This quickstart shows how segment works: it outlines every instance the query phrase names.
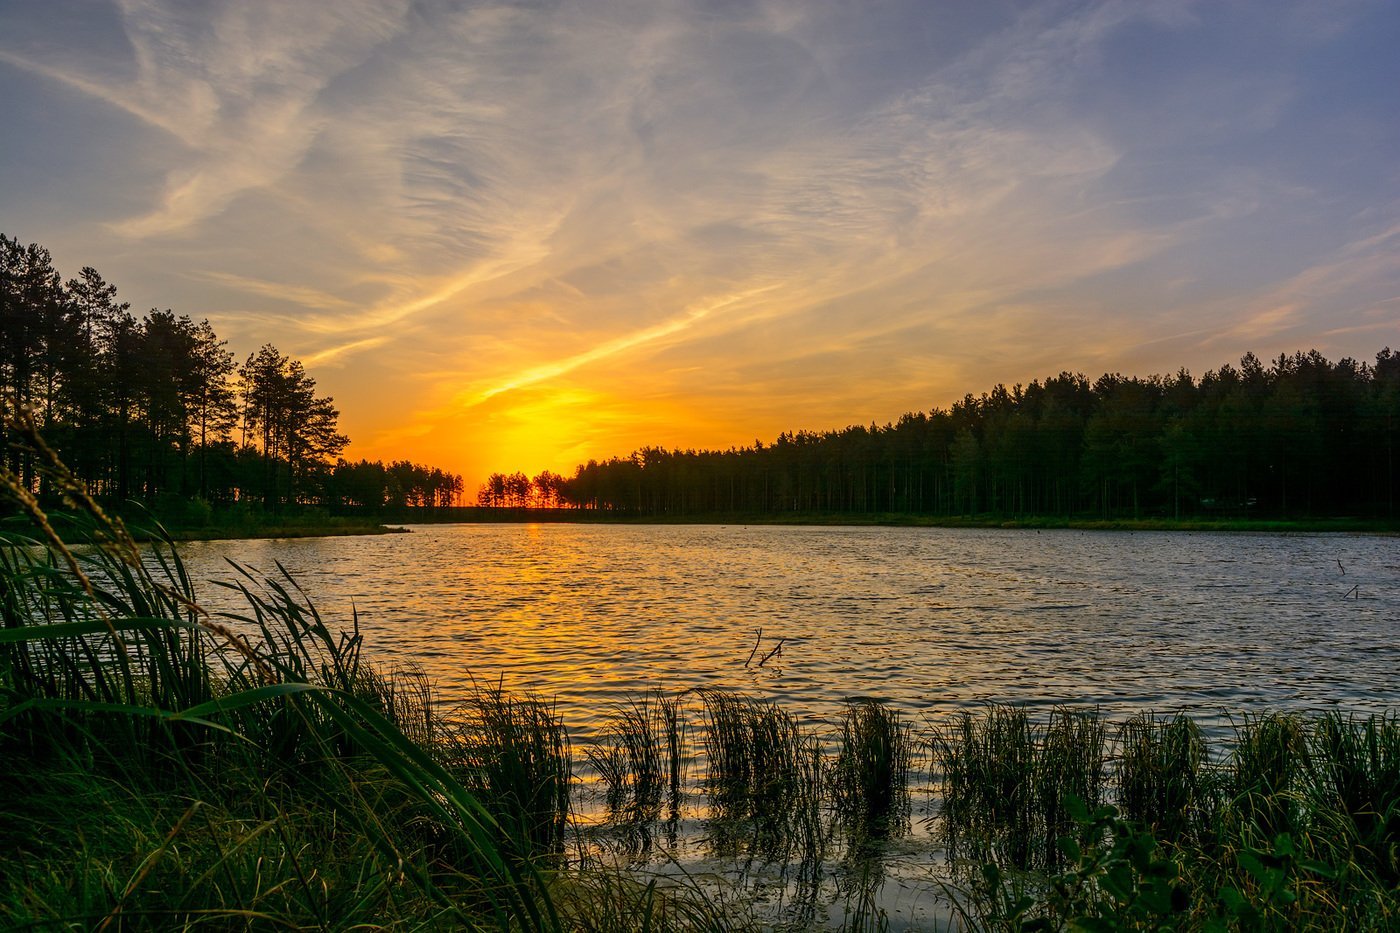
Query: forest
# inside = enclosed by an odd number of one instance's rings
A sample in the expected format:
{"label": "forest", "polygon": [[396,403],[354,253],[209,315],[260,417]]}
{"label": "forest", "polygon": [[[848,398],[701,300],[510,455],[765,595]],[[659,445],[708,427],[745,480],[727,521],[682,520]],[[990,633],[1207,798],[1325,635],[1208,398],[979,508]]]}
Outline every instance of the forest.
{"label": "forest", "polygon": [[[301,506],[383,508],[457,505],[462,489],[461,476],[409,462],[347,462],[339,456],[350,440],[338,430],[339,412],[299,361],[266,344],[239,363],[208,322],[154,308],[139,319],[92,266],[65,282],[55,269],[48,249],[0,234],[0,417],[13,405],[28,407],[44,439],[95,495],[117,502],[136,500],[158,506],[195,501],[217,508],[239,504],[275,513]],[[27,452],[11,448],[0,452],[3,462],[43,500],[51,495]]]}
{"label": "forest", "polygon": [[1009,388],[1002,385],[944,408],[905,414],[891,424],[781,433],[774,442],[720,451],[643,448],[628,456],[581,464],[572,478],[495,474],[477,494],[484,506],[559,506],[658,515],[749,514],[868,514],[1135,519],[1330,517],[1390,519],[1395,515],[1397,436],[1400,432],[1400,355],[1386,347],[1370,365],[1347,358],[1333,364],[1316,351],[1281,355],[1267,366],[1252,353],[1195,378],[1185,368],[1169,376],[1130,377],[1108,373],[1093,381],[1069,372]]}

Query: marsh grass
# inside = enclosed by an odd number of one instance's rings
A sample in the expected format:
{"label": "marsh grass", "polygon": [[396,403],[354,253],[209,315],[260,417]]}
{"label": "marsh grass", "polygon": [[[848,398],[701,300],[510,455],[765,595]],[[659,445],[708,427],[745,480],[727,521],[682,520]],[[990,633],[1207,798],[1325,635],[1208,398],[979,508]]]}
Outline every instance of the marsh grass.
{"label": "marsh grass", "polygon": [[1040,726],[1018,710],[991,706],[979,716],[967,712],[937,732],[934,747],[943,782],[942,832],[951,850],[965,857],[962,893],[976,908],[964,916],[974,928],[1015,928],[1039,923],[1051,929],[1107,923],[1114,929],[1395,929],[1400,920],[1400,723],[1394,714],[1358,719],[1332,714],[1312,719],[1278,713],[1246,716],[1237,725],[1227,753],[1214,759],[1199,728],[1188,717],[1139,715],[1123,724],[1110,744],[1097,712],[1057,710]]}
{"label": "marsh grass", "polygon": [[997,858],[1022,867],[1029,863],[1035,837],[1035,784],[1037,749],[1029,715],[1024,708],[991,705],[979,716],[965,710],[933,733],[933,753],[943,775],[941,816],[945,844],[953,857]]}
{"label": "marsh grass", "polygon": [[874,838],[899,835],[907,830],[910,810],[909,782],[914,746],[910,726],[902,721],[898,713],[875,699],[849,704],[841,723],[839,747],[832,771],[833,802],[836,813],[851,834]]}
{"label": "marsh grass", "polygon": [[933,733],[933,755],[943,775],[942,827],[944,840],[951,854],[995,859],[1020,868],[1052,868],[1060,862],[1059,838],[1074,830],[1074,821],[1065,803],[1071,797],[1093,806],[1102,800],[1106,777],[1106,728],[1098,709],[1055,708],[1044,723],[1034,722],[1025,708],[991,705],[979,717],[968,711]]}
{"label": "marsh grass", "polygon": [[658,690],[630,698],[613,709],[602,728],[594,745],[586,750],[586,756],[598,773],[606,789],[607,806],[612,818],[628,823],[650,822],[659,817],[664,797],[668,791],[673,809],[678,809],[682,792],[683,752],[683,730],[679,699],[667,697]]}
{"label": "marsh grass", "polygon": [[1269,713],[1262,715],[1246,715],[1235,727],[1234,748],[1224,775],[1224,790],[1229,806],[1223,810],[1233,830],[1247,842],[1267,842],[1282,833],[1297,833],[1302,826],[1303,808],[1301,779],[1310,768],[1310,752],[1306,722],[1292,714]]}
{"label": "marsh grass", "polygon": [[551,705],[536,697],[513,694],[498,686],[476,686],[454,718],[450,740],[438,743],[465,778],[466,785],[486,802],[498,820],[529,841],[532,852],[557,854],[563,850],[570,809],[570,787],[572,776],[572,757],[566,730]]}
{"label": "marsh grass", "polygon": [[1209,750],[1202,732],[1192,720],[1182,714],[1167,719],[1146,712],[1130,719],[1118,730],[1118,759],[1114,777],[1118,806],[1125,816],[1142,824],[1163,841],[1178,844],[1201,839],[1205,828],[1203,808],[1207,808],[1209,776],[1206,771]]}
{"label": "marsh grass", "polygon": [[822,760],[813,738],[803,735],[792,716],[776,704],[724,690],[708,689],[699,691],[704,719],[704,745],[708,770],[704,784],[710,802],[712,841],[718,851],[732,851],[745,844],[767,859],[788,859],[794,851],[809,852],[820,844]]}
{"label": "marsh grass", "polygon": [[1313,752],[1308,761],[1306,779],[1309,802],[1314,811],[1323,815],[1323,836],[1333,858],[1347,861],[1392,888],[1400,886],[1400,716],[1393,712],[1360,719],[1333,712],[1318,720],[1312,733]]}
{"label": "marsh grass", "polygon": [[1040,832],[1039,859],[1047,866],[1058,867],[1062,860],[1058,840],[1074,832],[1076,823],[1066,803],[1071,799],[1078,800],[1092,810],[1102,802],[1106,775],[1106,728],[1098,708],[1080,709],[1062,707],[1052,711],[1040,739],[1035,772],[1035,780]]}

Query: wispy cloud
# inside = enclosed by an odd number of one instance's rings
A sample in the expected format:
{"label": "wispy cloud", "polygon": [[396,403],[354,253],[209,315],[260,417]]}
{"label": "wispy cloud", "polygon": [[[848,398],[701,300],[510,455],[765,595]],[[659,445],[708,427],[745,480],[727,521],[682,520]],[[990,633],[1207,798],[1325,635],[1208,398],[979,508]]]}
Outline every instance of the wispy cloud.
{"label": "wispy cloud", "polygon": [[258,296],[284,301],[312,309],[350,309],[356,307],[353,302],[316,288],[295,283],[273,282],[221,271],[209,271],[199,274],[202,279]]}
{"label": "wispy cloud", "polygon": [[763,0],[717,7],[680,0],[568,0],[556,4],[379,2],[190,4],[166,0],[120,0],[105,41],[71,26],[94,18],[63,0],[19,0],[0,12],[0,64],[129,116],[130,133],[78,159],[111,185],[67,238],[92,252],[61,261],[101,263],[115,242],[143,289],[204,284],[215,326],[311,349],[364,451],[390,455],[396,442],[477,470],[495,428],[524,445],[529,423],[572,458],[581,443],[641,444],[643,427],[744,441],[766,432],[943,403],[995,381],[1029,380],[1049,368],[1200,365],[1259,341],[1359,339],[1394,312],[1398,180],[1392,65],[1365,43],[1381,6],[1241,6],[1137,0],[1023,6]]}
{"label": "wispy cloud", "polygon": [[680,315],[657,325],[617,337],[590,349],[563,359],[543,364],[514,375],[473,396],[467,396],[462,403],[469,407],[488,400],[498,395],[571,373],[578,368],[612,358],[620,354],[681,334],[712,315],[734,307],[749,304],[762,295],[776,289],[776,285],[768,285],[693,306]]}
{"label": "wispy cloud", "polygon": [[304,355],[301,359],[306,366],[316,366],[331,363],[348,354],[363,352],[380,347],[389,342],[390,338],[386,336],[379,336],[366,338],[330,347]]}

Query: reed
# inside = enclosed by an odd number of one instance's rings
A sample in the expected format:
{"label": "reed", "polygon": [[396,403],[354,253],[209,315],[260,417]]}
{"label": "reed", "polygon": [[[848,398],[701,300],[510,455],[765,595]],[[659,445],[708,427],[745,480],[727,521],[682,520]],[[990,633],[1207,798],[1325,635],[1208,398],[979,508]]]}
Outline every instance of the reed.
{"label": "reed", "polygon": [[498,820],[528,842],[533,853],[557,853],[563,850],[569,814],[572,759],[566,729],[551,706],[537,697],[517,695],[504,690],[500,685],[475,688],[454,723],[455,729],[443,751],[469,788],[486,802]]}
{"label": "reed", "polygon": [[1067,803],[1072,799],[1093,810],[1103,803],[1106,773],[1106,728],[1098,709],[1075,709],[1062,707],[1052,711],[1038,743],[1033,777],[1038,806],[1037,823],[1040,838],[1035,858],[1038,863],[1054,869],[1062,862],[1058,840],[1075,832],[1076,822]]}
{"label": "reed", "polygon": [[1263,715],[1247,715],[1236,726],[1234,748],[1224,775],[1226,818],[1232,829],[1248,843],[1272,840],[1281,833],[1295,833],[1302,829],[1304,814],[1300,780],[1310,765],[1306,724],[1299,716],[1269,712]]}
{"label": "reed", "polygon": [[1198,838],[1206,827],[1201,823],[1202,809],[1208,805],[1209,777],[1205,770],[1210,754],[1200,728],[1186,716],[1180,714],[1167,720],[1145,712],[1130,719],[1120,728],[1117,739],[1118,757],[1115,779],[1118,806],[1127,818],[1140,822],[1161,840],[1179,845]]}
{"label": "reed", "polygon": [[1311,837],[1322,842],[1331,860],[1349,863],[1391,888],[1400,887],[1400,716],[1393,712],[1360,719],[1333,712],[1322,717],[1313,726],[1305,779],[1309,807],[1318,817]]}
{"label": "reed", "polygon": [[1023,708],[990,705],[978,716],[967,710],[955,717],[952,723],[933,732],[933,755],[943,774],[941,817],[945,843],[951,854],[978,857],[995,857],[1023,866],[1029,864],[1035,840],[1034,812],[1037,745],[1028,714]]}
{"label": "reed", "polygon": [[879,701],[865,700],[849,705],[841,724],[840,745],[832,771],[833,801],[838,815],[852,833],[870,837],[897,835],[907,829],[909,814],[909,783],[913,746],[910,727],[901,721],[898,713]]}
{"label": "reed", "polygon": [[606,787],[607,805],[613,816],[633,823],[655,820],[659,815],[666,786],[671,786],[673,799],[678,799],[680,792],[681,747],[678,702],[667,698],[658,691],[633,697],[613,709],[595,744],[585,752]]}
{"label": "reed", "polygon": [[793,718],[774,704],[718,689],[700,690],[705,724],[704,743],[708,767],[706,785],[716,809],[735,819],[762,813],[773,803],[784,810],[787,799],[798,786],[799,734]]}
{"label": "reed", "polygon": [[712,841],[719,852],[733,852],[742,841],[769,860],[782,860],[797,852],[809,853],[820,845],[821,760],[813,738],[803,735],[792,716],[775,704],[723,690],[707,689],[699,691],[704,717],[704,744],[708,769],[704,784],[710,800]]}

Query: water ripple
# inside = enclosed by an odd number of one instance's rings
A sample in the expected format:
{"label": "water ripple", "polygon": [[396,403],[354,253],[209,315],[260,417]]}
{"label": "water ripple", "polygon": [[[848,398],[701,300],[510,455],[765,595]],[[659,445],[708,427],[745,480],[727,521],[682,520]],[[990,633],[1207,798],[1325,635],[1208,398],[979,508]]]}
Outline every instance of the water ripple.
{"label": "water ripple", "polygon": [[[908,709],[943,713],[993,698],[1042,706],[1066,702],[1102,703],[1112,715],[1142,709],[1190,709],[1207,716],[1259,707],[1372,710],[1400,704],[1399,575],[1389,538],[1354,535],[1259,535],[882,528],[742,528],[730,526],[440,525],[415,527],[410,535],[190,544],[182,548],[196,581],[230,580],[226,557],[272,573],[278,560],[293,573],[330,622],[348,626],[353,603],[372,654],[398,661],[415,659],[455,703],[476,679],[554,697],[569,724],[586,735],[611,704],[632,691],[722,685],[776,698],[802,718],[831,719],[850,696],[879,696]],[[236,606],[229,591],[203,584],[199,596],[213,608]],[[759,669],[754,665],[782,639],[782,650]]]}

